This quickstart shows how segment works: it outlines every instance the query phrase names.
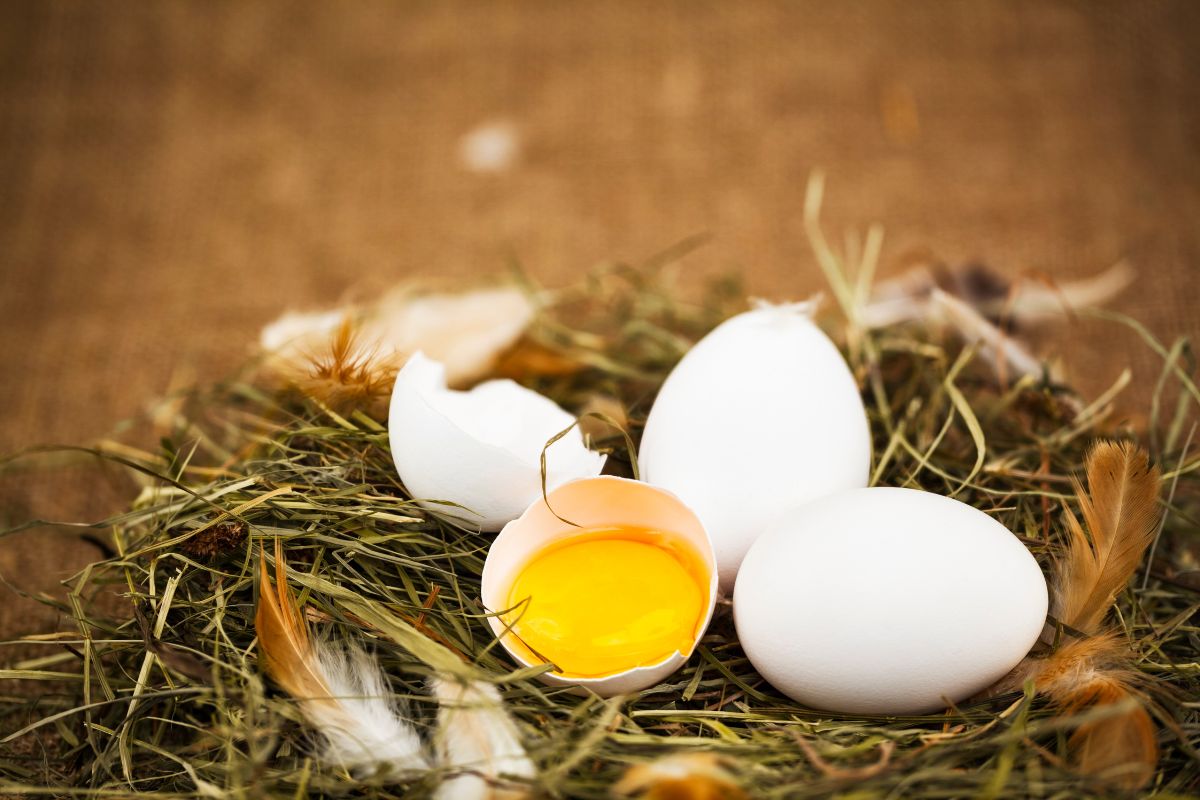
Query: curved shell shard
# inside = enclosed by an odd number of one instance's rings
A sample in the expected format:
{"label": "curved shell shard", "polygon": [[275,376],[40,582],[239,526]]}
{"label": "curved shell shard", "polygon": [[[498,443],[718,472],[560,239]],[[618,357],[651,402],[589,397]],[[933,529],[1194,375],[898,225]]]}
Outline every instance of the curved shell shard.
{"label": "curved shell shard", "polygon": [[394,462],[406,488],[422,507],[468,527],[493,532],[521,514],[542,492],[542,453],[545,449],[547,491],[573,478],[598,475],[606,457],[588,450],[578,429],[573,429],[546,448],[546,443],[571,425],[576,419],[542,396],[509,380],[488,381],[466,392],[447,389],[443,365],[416,352],[398,373],[389,408],[389,436]]}

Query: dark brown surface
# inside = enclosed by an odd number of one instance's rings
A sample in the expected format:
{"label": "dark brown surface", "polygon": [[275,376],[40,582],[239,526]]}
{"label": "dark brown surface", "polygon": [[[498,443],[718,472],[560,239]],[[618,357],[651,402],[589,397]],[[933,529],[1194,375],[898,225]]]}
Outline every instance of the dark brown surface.
{"label": "dark brown surface", "polygon": [[[180,4],[7,3],[0,35],[0,452],[44,441],[86,443],[138,411],[176,379],[217,376],[240,360],[261,325],[285,308],[315,306],[417,274],[467,276],[501,268],[509,251],[550,284],[564,282],[601,259],[639,259],[690,233],[711,231],[714,241],[686,262],[685,276],[740,266],[755,293],[803,296],[821,284],[797,222],[806,175],[816,165],[829,171],[828,231],[880,221],[886,226],[885,274],[923,247],[953,262],[978,257],[1009,273],[1036,269],[1060,278],[1086,274],[1128,257],[1143,277],[1116,306],[1148,323],[1160,337],[1197,333],[1200,196],[1200,2],[908,2],[752,4],[530,3]],[[121,501],[121,491],[83,469],[53,479],[0,475],[4,517],[98,515]],[[1133,363],[1142,382],[1156,375],[1155,363],[1133,338],[1097,324],[1064,328],[1073,374],[1094,391]],[[0,574],[38,591],[95,552],[43,530],[0,541]],[[457,156],[460,136],[490,119],[508,119],[520,130],[524,151],[508,172],[484,176],[463,169]],[[35,627],[30,603],[0,603],[0,633]]]}

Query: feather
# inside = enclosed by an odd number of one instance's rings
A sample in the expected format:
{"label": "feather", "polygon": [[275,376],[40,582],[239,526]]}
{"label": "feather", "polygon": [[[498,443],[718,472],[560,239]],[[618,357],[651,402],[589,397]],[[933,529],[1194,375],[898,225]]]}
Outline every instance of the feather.
{"label": "feather", "polygon": [[1097,775],[1125,788],[1141,788],[1154,774],[1158,758],[1154,724],[1137,692],[1138,673],[1128,667],[1128,647],[1113,631],[1101,632],[1105,616],[1136,570],[1157,530],[1161,472],[1150,464],[1146,451],[1130,443],[1106,441],[1096,444],[1086,457],[1087,489],[1075,482],[1084,523],[1067,511],[1067,549],[1055,563],[1053,617],[1088,638],[1069,641],[1033,667],[1032,674],[1037,690],[1049,696],[1064,715],[1107,708],[1111,712],[1081,723],[1068,742],[1072,761],[1083,774]]}
{"label": "feather", "polygon": [[632,766],[612,788],[612,794],[617,797],[636,797],[642,800],[747,800],[748,796],[739,786],[731,774],[723,768],[719,757],[711,753],[683,753],[665,756],[653,761]]}
{"label": "feather", "polygon": [[390,360],[379,357],[375,348],[363,345],[357,324],[347,317],[334,332],[324,352],[316,353],[297,366],[292,382],[304,392],[334,410],[342,412],[360,409],[375,416],[381,416],[396,374],[396,368]]}
{"label": "feather", "polygon": [[991,309],[1002,314],[1019,324],[1034,324],[1066,316],[1076,309],[1099,306],[1115,298],[1132,283],[1136,276],[1134,271],[1126,262],[1117,262],[1105,271],[1079,280],[1066,282],[1056,285],[1025,284],[1006,293],[1005,309]]}
{"label": "feather", "polygon": [[401,774],[428,767],[417,732],[391,697],[379,666],[357,646],[342,652],[312,638],[286,578],[286,570],[280,544],[276,541],[276,586],[272,586],[264,557],[260,555],[260,588],[255,620],[261,661],[268,675],[298,702],[302,714],[323,739],[322,761],[347,769],[358,776]]}
{"label": "feather", "polygon": [[1087,719],[1078,726],[1067,743],[1071,761],[1081,773],[1097,776],[1130,789],[1141,787],[1154,775],[1158,757],[1154,724],[1146,709],[1139,685],[1142,681],[1140,674],[1129,667],[1127,647],[1114,631],[1065,643],[1048,657],[1031,662],[1025,677],[1033,679],[1037,691],[1049,697],[1064,716],[1110,708],[1095,719]]}
{"label": "feather", "polygon": [[1067,742],[1071,761],[1079,771],[1132,790],[1144,786],[1155,773],[1158,757],[1155,726],[1147,710],[1140,673],[1129,666],[1129,646],[1115,630],[1103,630],[1105,615],[1136,570],[1156,532],[1161,475],[1144,450],[1127,442],[1105,441],[1093,447],[1086,460],[1088,491],[1076,481],[1083,522],[1067,511],[1067,546],[1054,565],[1052,613],[1072,637],[1045,657],[1029,657],[988,692],[994,694],[1017,689],[1031,679],[1037,692],[1050,698],[1062,716],[1096,712],[1082,721]]}
{"label": "feather", "polygon": [[981,355],[991,363],[1003,383],[1011,376],[1040,378],[1043,374],[1043,364],[1019,342],[996,326],[968,303],[939,289],[932,289],[930,311],[954,328],[965,342],[979,345]]}
{"label": "feather", "polygon": [[1086,462],[1088,493],[1076,482],[1084,524],[1091,537],[1089,541],[1079,520],[1071,513],[1067,514],[1068,545],[1064,554],[1056,563],[1053,614],[1057,620],[1084,634],[1097,633],[1105,615],[1140,563],[1155,534],[1158,518],[1157,501],[1161,486],[1161,473],[1157,467],[1151,467],[1145,450],[1126,442],[1101,442],[1091,449]]}
{"label": "feather", "polygon": [[1075,309],[1102,305],[1118,296],[1137,276],[1125,262],[1119,262],[1103,272],[1078,280],[1052,284],[1015,280],[980,265],[972,265],[952,270],[922,263],[893,278],[875,284],[867,301],[860,310],[859,322],[868,328],[879,328],[924,318],[931,314],[930,295],[936,289],[941,289],[964,301],[990,320],[1022,326],[1036,325],[1068,317]]}
{"label": "feather", "polygon": [[1068,705],[1063,706],[1065,713],[1091,708],[1096,709],[1107,706],[1115,711],[1100,718],[1082,723],[1070,737],[1068,745],[1072,760],[1082,773],[1099,777],[1130,789],[1141,788],[1152,778],[1157,768],[1158,750],[1154,723],[1143,704],[1123,681],[1101,673],[1090,683],[1074,692]]}
{"label": "feather", "polygon": [[436,745],[440,766],[448,772],[435,794],[436,800],[517,800],[530,796],[530,782],[536,772],[521,742],[519,732],[504,708],[503,702],[493,685],[479,681],[436,677],[431,680],[431,689],[439,703]]}
{"label": "feather", "polygon": [[501,354],[516,343],[534,318],[535,308],[529,296],[518,288],[510,286],[480,289],[454,294],[434,294],[416,295],[405,286],[384,295],[369,312],[364,324],[364,335],[380,342],[383,349],[392,348],[400,362],[419,349],[427,356],[444,364],[448,383],[453,386],[467,385],[487,375]]}
{"label": "feather", "polygon": [[259,345],[264,352],[280,359],[289,360],[326,341],[346,319],[351,318],[351,313],[345,309],[336,309],[331,311],[309,312],[286,312],[263,328],[260,335]]}

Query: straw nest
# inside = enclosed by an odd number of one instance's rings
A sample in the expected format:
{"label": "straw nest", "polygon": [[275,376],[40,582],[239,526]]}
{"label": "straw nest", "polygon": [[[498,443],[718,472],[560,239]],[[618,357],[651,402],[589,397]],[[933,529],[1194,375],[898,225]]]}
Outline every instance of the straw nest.
{"label": "straw nest", "polygon": [[[421,796],[437,788],[434,772],[402,782],[381,778],[357,780],[314,759],[315,744],[294,702],[265,678],[258,663],[254,622],[260,546],[282,540],[306,616],[321,637],[364,642],[425,734],[437,717],[427,686],[446,652],[469,673],[497,686],[539,772],[531,791],[549,797],[607,797],[629,767],[671,754],[704,753],[751,797],[1108,796],[1113,786],[1081,777],[1068,763],[1066,741],[1081,719],[1061,716],[1041,697],[1019,691],[925,717],[842,717],[797,706],[759,678],[739,648],[726,602],[685,668],[644,693],[605,700],[549,689],[505,657],[487,627],[479,600],[480,575],[490,538],[448,524],[414,506],[394,472],[384,425],[361,410],[334,408],[302,393],[269,391],[249,375],[171,398],[170,428],[159,453],[99,448],[95,452],[137,474],[145,488],[127,512],[93,526],[111,535],[112,553],[67,581],[69,600],[58,604],[75,629],[36,638],[40,651],[4,672],[12,687],[3,699],[2,790],[63,796],[184,797]],[[918,320],[869,329],[854,318],[859,283],[830,271],[841,313],[825,320],[862,384],[875,441],[872,482],[951,494],[1004,522],[1045,566],[1064,541],[1063,509],[1078,506],[1071,483],[1094,436],[1138,436],[1115,427],[1110,395],[1089,402],[1045,375],[1004,375],[985,340],[966,345],[952,329]],[[624,412],[634,444],[660,382],[693,341],[745,303],[736,280],[717,281],[701,298],[682,302],[658,280],[662,267],[600,269],[581,285],[551,294],[525,338],[499,367],[573,411]],[[1195,571],[1199,458],[1187,454],[1187,427],[1200,395],[1188,375],[1183,346],[1168,349],[1146,338],[1165,358],[1143,436],[1171,488],[1164,533],[1111,617],[1129,642],[1135,669],[1147,678],[1162,756],[1150,787],[1165,794],[1189,794],[1200,782],[1196,748],[1200,592]],[[588,429],[595,448],[609,453],[610,470],[630,474],[629,439],[597,422]]]}

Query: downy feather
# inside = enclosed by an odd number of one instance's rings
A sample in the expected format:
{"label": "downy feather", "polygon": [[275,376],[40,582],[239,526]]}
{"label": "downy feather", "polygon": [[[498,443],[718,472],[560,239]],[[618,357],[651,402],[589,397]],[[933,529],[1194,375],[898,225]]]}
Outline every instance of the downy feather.
{"label": "downy feather", "polygon": [[[412,353],[419,350],[445,366],[448,383],[456,387],[467,386],[491,373],[499,358],[519,341],[537,312],[533,300],[516,285],[445,294],[418,292],[413,285],[400,285],[370,303],[323,312],[302,314],[288,313],[263,329],[260,338],[266,365],[276,376],[342,411],[360,409],[369,414],[387,411],[378,401],[391,390],[391,379]],[[555,367],[554,374],[571,364],[559,357],[532,365],[539,369]]]}
{"label": "downy feather", "polygon": [[380,357],[375,345],[363,341],[359,325],[348,316],[334,331],[324,349],[311,354],[304,360],[295,364],[290,380],[300,390],[338,412],[348,413],[359,408],[370,415],[381,416],[397,370],[391,361]]}
{"label": "downy feather", "polygon": [[[1142,788],[1153,776],[1158,760],[1155,726],[1146,708],[1140,673],[1130,667],[1129,644],[1113,629],[1104,629],[1104,619],[1118,594],[1133,575],[1155,533],[1158,516],[1156,501],[1162,484],[1159,469],[1150,466],[1146,451],[1127,442],[1100,442],[1087,457],[1088,491],[1075,482],[1084,522],[1067,512],[1067,548],[1054,564],[1052,614],[1067,627],[1069,638],[1046,657],[1029,657],[989,691],[994,694],[1018,689],[1031,679],[1037,692],[1049,697],[1063,716],[1095,710],[1099,715],[1081,722],[1067,742],[1071,761],[1081,773],[1096,776],[1128,789]],[[1049,630],[1045,638],[1049,644],[1055,631]]]}
{"label": "downy feather", "polygon": [[1079,725],[1067,741],[1071,761],[1081,773],[1097,776],[1131,789],[1143,786],[1154,774],[1158,757],[1154,723],[1144,705],[1147,701],[1139,687],[1143,681],[1139,673],[1128,667],[1128,646],[1114,631],[1065,643],[1047,658],[1032,661],[1023,678],[1034,680],[1035,690],[1051,699],[1062,715],[1073,715],[1109,707],[1108,711]]}
{"label": "downy feather", "polygon": [[400,774],[428,767],[417,732],[391,697],[384,676],[372,658],[355,646],[342,651],[312,638],[287,580],[281,546],[276,540],[276,586],[272,586],[264,557],[260,557],[260,596],[255,618],[260,654],[266,673],[298,702],[302,714],[323,739],[322,760],[360,776]]}
{"label": "downy feather", "polygon": [[1040,379],[1044,370],[1042,362],[1014,338],[1000,329],[969,304],[939,289],[933,289],[930,296],[930,310],[939,318],[950,324],[965,342],[979,345],[981,356],[991,363],[1000,379],[1005,382],[1014,377],[1032,376]]}
{"label": "downy feather", "polygon": [[436,745],[440,767],[447,773],[435,794],[436,800],[517,800],[530,796],[530,781],[536,772],[521,742],[519,733],[494,686],[485,682],[436,677],[431,680],[431,689],[439,703]]}

